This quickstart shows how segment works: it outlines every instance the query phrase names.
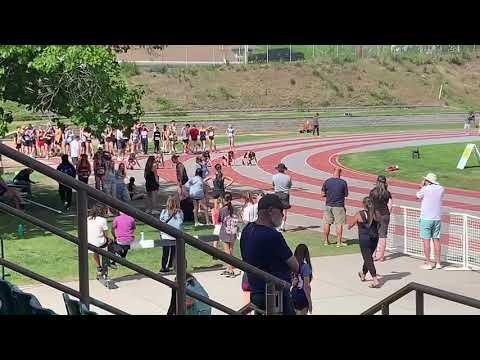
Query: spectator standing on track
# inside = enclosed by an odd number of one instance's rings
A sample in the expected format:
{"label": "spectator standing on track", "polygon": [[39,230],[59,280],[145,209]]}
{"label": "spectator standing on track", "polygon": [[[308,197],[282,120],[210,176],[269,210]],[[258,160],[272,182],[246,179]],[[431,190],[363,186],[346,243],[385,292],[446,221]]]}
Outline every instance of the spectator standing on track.
{"label": "spectator standing on track", "polygon": [[388,190],[387,180],[386,180],[385,176],[378,176],[375,188],[370,191],[369,197],[373,204],[375,215],[376,223],[378,227],[378,233],[379,239],[378,244],[374,258],[374,260],[384,262],[384,254],[386,246],[386,241],[388,234],[388,228],[390,221],[390,215],[392,207],[392,198],[391,194]]}
{"label": "spectator standing on track", "polygon": [[177,128],[175,123],[176,122],[172,120],[168,131],[168,138],[170,145],[170,150],[171,154],[176,154],[177,150],[176,149],[176,144],[178,137],[177,132]]}
{"label": "spectator standing on track", "polygon": [[285,231],[285,226],[287,219],[287,210],[291,207],[290,202],[290,197],[289,192],[292,186],[292,181],[290,176],[285,173],[288,170],[284,163],[279,163],[275,169],[279,172],[272,176],[272,183],[275,193],[283,204],[283,219],[280,228],[281,231]]}
{"label": "spectator standing on track", "polygon": [[444,192],[444,188],[440,186],[437,180],[437,175],[430,173],[423,178],[420,191],[416,193],[417,198],[421,200],[420,231],[420,236],[423,241],[424,254],[426,259],[425,263],[422,267],[423,269],[430,270],[433,268],[430,261],[430,239],[432,239],[434,244],[434,252],[436,264],[436,269],[441,269],[441,247],[440,240],[442,204]]}
{"label": "spectator standing on track", "polygon": [[83,182],[88,185],[89,176],[91,175],[91,167],[90,163],[88,159],[88,155],[84,153],[84,154],[81,155],[80,160],[77,166],[76,171],[78,176],[78,180]]}
{"label": "spectator standing on track", "polygon": [[[160,220],[173,227],[181,231],[183,227],[184,216],[182,211],[179,207],[178,200],[176,196],[169,196],[167,200],[166,207],[167,208],[163,209],[160,215]],[[168,245],[163,247],[162,257],[161,264],[161,273],[169,272],[172,268],[174,264],[176,249],[175,245]],[[161,232],[161,236],[162,240],[175,241],[175,238],[165,233]]]}
{"label": "spectator standing on track", "polygon": [[318,137],[319,135],[319,113],[316,113],[314,117],[313,116],[312,124],[313,126],[312,135],[315,135],[315,132]]}
{"label": "spectator standing on track", "polygon": [[[213,198],[221,197],[224,198],[226,189],[231,186],[234,182],[232,178],[224,175],[222,171],[222,166],[218,162],[215,166],[215,170],[216,172],[214,176],[208,176],[204,181],[208,184],[211,179],[212,183],[213,193],[212,191]],[[229,182],[226,186],[224,181],[228,181]]]}
{"label": "spectator standing on track", "polygon": [[159,188],[158,176],[156,171],[155,162],[155,156],[149,156],[147,160],[144,172],[145,186],[147,194],[147,199],[145,209],[145,213],[152,214],[153,208],[156,203],[157,196],[157,192]]}
{"label": "spectator standing on track", "polygon": [[[66,211],[70,209],[72,201],[72,189],[69,187],[59,182],[59,192],[60,198],[63,204]],[[74,178],[76,177],[76,171],[74,166],[70,163],[68,159],[68,155],[64,154],[61,158],[61,164],[58,165],[57,170],[65,174]]]}
{"label": "spectator standing on track", "polygon": [[104,156],[104,152],[102,148],[99,147],[93,158],[93,165],[95,181],[95,187],[98,191],[103,189],[105,175],[106,173],[106,164]]}
{"label": "spectator standing on track", "polygon": [[348,189],[347,182],[340,178],[341,174],[341,168],[335,168],[333,176],[325,181],[322,187],[322,191],[321,193],[322,197],[326,197],[326,203],[324,217],[325,224],[324,225],[324,245],[329,245],[329,237],[331,224],[335,223],[336,227],[337,247],[348,245],[342,242],[343,230],[343,226],[346,221],[345,199],[348,195]]}
{"label": "spectator standing on track", "polygon": [[[258,218],[256,222],[248,224],[242,231],[240,242],[241,256],[244,261],[285,281],[290,282],[291,278],[291,273],[297,274],[299,270],[299,265],[297,260],[293,255],[282,234],[274,229],[281,225],[283,214],[283,205],[278,196],[272,194],[268,194],[261,198],[258,204]],[[251,302],[261,310],[265,310],[266,301],[265,296],[265,281],[251,273],[248,274],[248,281],[251,291]],[[292,306],[289,288],[283,289],[283,315],[294,315],[295,312]]]}
{"label": "spectator standing on track", "polygon": [[69,143],[70,157],[73,165],[76,166],[77,166],[80,153],[80,145],[79,136],[74,136],[72,141]]}
{"label": "spectator standing on track", "polygon": [[180,200],[182,200],[188,197],[188,193],[186,190],[185,185],[189,180],[185,167],[182,162],[179,161],[179,159],[178,155],[174,154],[171,158],[172,163],[175,165],[176,170],[177,186],[177,190],[179,194],[180,198]]}
{"label": "spectator standing on track", "polygon": [[358,235],[361,253],[364,261],[362,271],[358,273],[359,279],[363,282],[368,271],[372,277],[372,283],[368,286],[371,288],[375,288],[379,286],[379,282],[374,264],[373,255],[378,243],[378,225],[375,218],[375,214],[374,205],[372,201],[369,197],[365,197],[363,200],[364,209],[356,213],[351,224],[349,225],[349,229],[353,228],[356,224],[358,227]]}

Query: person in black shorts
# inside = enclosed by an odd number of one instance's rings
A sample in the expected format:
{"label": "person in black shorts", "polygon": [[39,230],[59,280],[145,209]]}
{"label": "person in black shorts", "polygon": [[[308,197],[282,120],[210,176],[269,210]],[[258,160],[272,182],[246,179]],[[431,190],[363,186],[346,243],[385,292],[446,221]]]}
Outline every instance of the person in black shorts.
{"label": "person in black shorts", "polygon": [[373,259],[373,254],[377,246],[378,240],[378,225],[375,216],[374,205],[369,197],[365,197],[363,200],[364,209],[356,213],[351,224],[349,225],[349,229],[353,228],[356,224],[358,227],[358,237],[362,256],[364,261],[362,271],[358,273],[359,279],[363,282],[368,271],[372,277],[372,282],[368,287],[375,288],[379,287],[379,283]]}
{"label": "person in black shorts", "polygon": [[[225,194],[225,189],[233,184],[233,179],[230,177],[224,175],[222,171],[222,166],[219,164],[215,164],[215,170],[216,172],[214,176],[209,176],[203,181],[210,186],[209,181],[212,181],[213,192],[212,193],[213,198],[224,198]],[[228,185],[225,185],[225,180],[229,181]]]}
{"label": "person in black shorts", "polygon": [[154,150],[156,154],[160,153],[160,147],[161,133],[159,129],[155,123],[154,128],[153,138],[154,142]]}
{"label": "person in black shorts", "polygon": [[392,198],[391,194],[388,190],[388,187],[385,176],[378,176],[375,188],[370,191],[369,197],[373,204],[378,227],[378,234],[379,238],[378,245],[374,259],[380,261],[384,261],[384,254],[386,246],[386,241],[388,234],[388,228],[390,221],[390,214],[392,206]]}

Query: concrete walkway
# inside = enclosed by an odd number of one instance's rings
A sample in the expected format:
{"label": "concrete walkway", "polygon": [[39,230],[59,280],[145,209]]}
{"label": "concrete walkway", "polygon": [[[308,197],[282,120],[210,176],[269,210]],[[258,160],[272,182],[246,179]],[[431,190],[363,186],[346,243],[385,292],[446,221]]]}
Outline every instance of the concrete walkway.
{"label": "concrete walkway", "polygon": [[[361,254],[347,255],[312,258],[314,276],[312,287],[313,313],[317,315],[354,315],[360,313],[412,281],[471,297],[478,298],[480,293],[480,273],[472,272],[437,270],[428,271],[420,269],[422,261],[411,257],[394,255],[391,259],[377,265],[377,271],[383,276],[381,289],[368,289],[369,282],[360,282],[357,273],[361,265]],[[166,313],[170,300],[170,289],[165,286],[150,279],[137,276],[119,278],[116,283],[118,289],[108,290],[95,280],[90,282],[90,295],[132,314],[141,315],[162,315]],[[241,275],[231,280],[220,275],[218,270],[194,274],[206,289],[211,298],[234,309],[239,309],[245,303],[241,286]],[[50,308],[60,314],[66,314],[61,293],[44,285],[23,286],[22,289],[37,296],[43,306]],[[475,314],[480,315],[480,311],[444,300],[425,295],[425,314]],[[390,310],[391,314],[415,314],[415,295],[412,293],[392,305]],[[70,282],[65,285],[78,289],[78,282]],[[103,310],[93,309],[102,314],[107,314]],[[218,311],[214,310],[213,314],[222,314]]]}

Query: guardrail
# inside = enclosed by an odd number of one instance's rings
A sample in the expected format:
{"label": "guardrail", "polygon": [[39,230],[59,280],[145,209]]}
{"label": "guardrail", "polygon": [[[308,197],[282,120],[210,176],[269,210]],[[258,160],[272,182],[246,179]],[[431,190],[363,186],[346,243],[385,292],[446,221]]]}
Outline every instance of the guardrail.
{"label": "guardrail", "polygon": [[[0,204],[0,208],[8,213],[33,223],[65,239],[78,245],[79,265],[79,293],[72,289],[65,291],[63,285],[49,281],[42,277],[16,265],[12,267],[12,263],[5,260],[0,259],[0,264],[25,274],[47,285],[54,287],[70,294],[78,298],[88,306],[89,303],[106,307],[89,296],[88,249],[163,284],[176,289],[177,311],[179,315],[185,314],[186,308],[185,302],[186,294],[229,314],[238,314],[238,312],[186,289],[186,270],[185,243],[243,271],[261,278],[266,282],[266,309],[266,315],[281,313],[282,309],[277,305],[281,299],[278,289],[288,288],[290,284],[235,257],[227,254],[187,234],[127,204],[109,196],[98,190],[25,155],[6,145],[0,143],[0,154],[5,156],[33,169],[44,175],[77,191],[77,204],[78,238],[52,225],[32,217],[5,204]],[[156,229],[169,235],[176,239],[176,281],[174,282],[126,260],[117,257],[88,243],[87,234],[87,212],[89,196],[93,199],[133,217]],[[278,292],[273,296],[269,295]]]}
{"label": "guardrail", "polygon": [[426,294],[464,305],[480,309],[480,300],[432,287],[412,282],[371,307],[362,313],[361,315],[373,315],[380,311],[381,311],[382,315],[390,315],[390,305],[411,292],[415,290],[416,296],[416,315],[424,315],[424,294]]}

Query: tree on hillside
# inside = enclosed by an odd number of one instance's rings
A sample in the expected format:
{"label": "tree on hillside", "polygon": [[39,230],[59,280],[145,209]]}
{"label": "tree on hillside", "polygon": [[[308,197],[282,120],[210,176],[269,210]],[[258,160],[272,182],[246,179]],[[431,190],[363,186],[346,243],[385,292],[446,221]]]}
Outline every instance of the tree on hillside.
{"label": "tree on hillside", "polygon": [[[143,92],[141,88],[129,88],[120,73],[120,66],[116,59],[115,51],[112,47],[91,45],[85,46],[44,46],[26,45],[24,46],[0,46],[0,101],[10,100],[25,105],[32,111],[49,112],[65,117],[78,126],[89,127],[95,132],[101,132],[108,125],[119,128],[131,126],[136,119],[144,114],[140,102]],[[13,120],[11,115],[0,108],[0,135],[4,135],[7,123]]]}

